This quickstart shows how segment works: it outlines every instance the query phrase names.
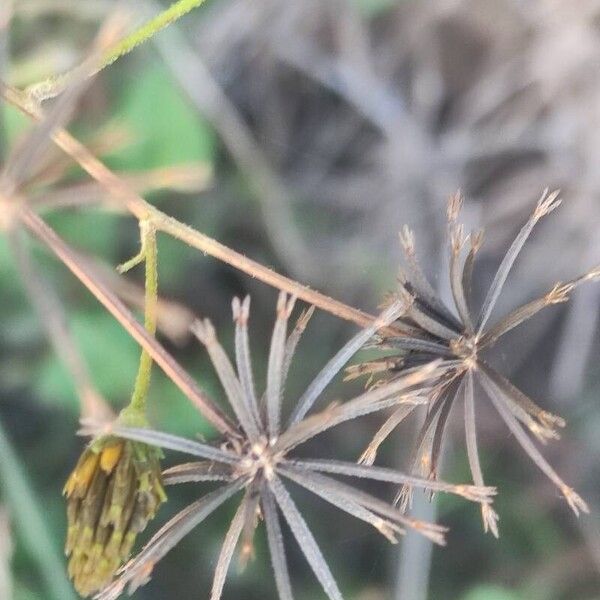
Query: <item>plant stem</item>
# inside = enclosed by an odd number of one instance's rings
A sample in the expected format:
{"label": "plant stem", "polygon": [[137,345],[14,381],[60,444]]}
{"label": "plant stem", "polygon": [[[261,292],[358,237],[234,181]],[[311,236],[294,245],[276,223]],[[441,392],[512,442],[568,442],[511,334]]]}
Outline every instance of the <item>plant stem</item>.
{"label": "plant stem", "polygon": [[[157,322],[158,288],[158,277],[156,231],[152,223],[148,221],[140,221],[141,251],[145,265],[145,301],[144,306],[145,328],[150,335],[154,336],[156,332]],[[129,408],[141,414],[145,414],[147,397],[151,380],[152,358],[144,348],[141,354],[138,372]]]}
{"label": "plant stem", "polygon": [[105,52],[100,70],[110,65],[114,62],[151,38],[157,33],[202,4],[207,0],[178,0],[168,8],[146,23],[109,49]]}
{"label": "plant stem", "polygon": [[[91,77],[151,38],[157,33],[195,8],[203,4],[207,0],[178,0],[165,10],[147,22],[127,36],[103,52],[97,66],[87,75]],[[55,97],[64,91],[74,77],[79,71],[79,66],[61,75],[51,77],[41,82],[29,86],[25,92],[29,98],[37,102],[41,102]]]}
{"label": "plant stem", "polygon": [[[206,254],[210,255],[263,282],[297,297],[337,317],[357,324],[362,327],[370,326],[376,317],[347,305],[282,275],[250,259],[204,234],[169,216],[149,204],[99,160],[82,144],[63,128],[57,128],[52,134],[53,141],[70,156],[92,177],[101,184],[116,198],[122,201],[125,207],[139,220],[151,219],[157,231],[162,231],[184,242]],[[7,101],[35,120],[41,121],[44,117],[41,109],[31,106],[22,92],[0,82],[0,94]],[[397,328],[390,326],[383,331],[390,335],[403,335]]]}

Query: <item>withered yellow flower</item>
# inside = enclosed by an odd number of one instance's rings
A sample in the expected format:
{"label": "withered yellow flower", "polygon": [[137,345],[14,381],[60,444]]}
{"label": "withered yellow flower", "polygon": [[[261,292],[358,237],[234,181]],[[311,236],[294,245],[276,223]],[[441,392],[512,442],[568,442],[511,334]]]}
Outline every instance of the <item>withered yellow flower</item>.
{"label": "withered yellow flower", "polygon": [[167,499],[162,484],[159,461],[161,451],[146,444],[118,439],[109,436],[96,440],[85,449],[65,485],[64,493],[68,501],[67,511],[68,527],[65,551],[69,558],[69,574],[78,592],[83,596],[89,596],[107,585],[130,554],[137,536],[154,517],[159,507]]}

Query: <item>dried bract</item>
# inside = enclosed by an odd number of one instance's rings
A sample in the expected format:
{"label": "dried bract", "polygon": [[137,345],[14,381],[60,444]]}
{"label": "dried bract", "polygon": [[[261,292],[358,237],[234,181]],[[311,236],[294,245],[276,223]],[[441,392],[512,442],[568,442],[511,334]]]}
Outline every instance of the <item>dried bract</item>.
{"label": "dried bract", "polygon": [[[523,449],[560,490],[575,513],[588,510],[586,504],[572,488],[565,484],[543,457],[528,435],[524,427],[542,443],[559,437],[557,428],[565,425],[563,419],[542,409],[485,361],[484,352],[505,334],[548,306],[566,301],[570,293],[581,283],[598,279],[600,274],[598,267],[567,283],[557,283],[548,293],[520,307],[490,326],[488,322],[514,262],[536,223],[559,205],[558,192],[550,193],[546,190],[502,261],[494,278],[478,316],[473,315],[469,300],[472,273],[475,257],[482,243],[482,232],[474,232],[465,237],[463,226],[456,223],[463,199],[457,194],[450,199],[447,212],[450,244],[449,275],[454,305],[453,310],[445,306],[424,275],[416,258],[413,233],[406,227],[400,239],[406,258],[405,270],[401,273],[399,296],[405,304],[405,311],[393,325],[402,333],[398,336],[380,335],[376,346],[395,350],[398,354],[350,368],[348,379],[364,374],[389,373],[383,381],[390,381],[434,360],[439,360],[438,377],[434,380],[425,420],[419,434],[410,469],[435,481],[448,418],[456,399],[463,402],[468,459],[475,484],[482,487],[483,481],[478,454],[475,424],[474,383],[478,382]],[[374,462],[378,448],[387,437],[413,410],[413,406],[400,406],[385,422],[361,458],[362,463],[370,464]],[[485,529],[498,536],[497,516],[488,503],[481,507]],[[411,497],[411,485],[404,485],[398,497],[405,508]]]}

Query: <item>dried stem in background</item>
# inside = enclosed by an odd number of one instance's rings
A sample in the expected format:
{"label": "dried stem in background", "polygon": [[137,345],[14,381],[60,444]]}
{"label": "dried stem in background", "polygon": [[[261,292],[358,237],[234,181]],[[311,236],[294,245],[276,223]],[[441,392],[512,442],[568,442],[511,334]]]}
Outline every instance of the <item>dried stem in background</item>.
{"label": "dried stem in background", "polygon": [[38,315],[40,324],[46,331],[55,351],[70,374],[75,386],[77,396],[81,404],[81,417],[94,417],[99,418],[111,416],[112,412],[108,404],[94,384],[90,376],[89,371],[78,349],[68,324],[68,319],[62,304],[55,291],[36,268],[31,258],[29,250],[21,236],[21,232],[16,230],[11,232],[9,240],[25,288],[30,301]]}

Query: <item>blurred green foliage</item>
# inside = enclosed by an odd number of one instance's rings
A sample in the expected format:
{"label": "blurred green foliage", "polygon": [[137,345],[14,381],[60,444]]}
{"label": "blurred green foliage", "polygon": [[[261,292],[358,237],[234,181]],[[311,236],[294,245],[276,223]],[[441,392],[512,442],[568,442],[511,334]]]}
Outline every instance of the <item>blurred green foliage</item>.
{"label": "blurred green foliage", "polygon": [[[136,372],[139,355],[138,347],[111,315],[95,310],[74,312],[70,314],[70,324],[79,349],[87,364],[90,365],[93,381],[103,395],[117,406],[123,405],[131,393],[132,383],[132,373]],[[78,401],[70,377],[57,357],[52,354],[41,360],[36,378],[36,391],[43,398],[67,406],[77,415],[79,408]]]}
{"label": "blurred green foliage", "polygon": [[138,69],[135,74],[131,85],[122,87],[115,104],[116,115],[119,121],[124,123],[133,136],[135,143],[114,155],[111,161],[118,168],[136,170],[200,161],[212,163],[215,156],[215,135],[210,127],[197,113],[183,96],[164,67],[155,64]]}

